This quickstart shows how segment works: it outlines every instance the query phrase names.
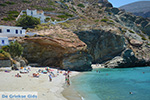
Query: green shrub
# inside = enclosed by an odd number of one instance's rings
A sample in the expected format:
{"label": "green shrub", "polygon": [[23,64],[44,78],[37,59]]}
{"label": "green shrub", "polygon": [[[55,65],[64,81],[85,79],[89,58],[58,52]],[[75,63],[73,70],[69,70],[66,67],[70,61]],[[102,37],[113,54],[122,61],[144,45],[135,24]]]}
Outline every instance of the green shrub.
{"label": "green shrub", "polygon": [[85,19],[83,19],[81,20],[87,22],[87,20]]}
{"label": "green shrub", "polygon": [[68,10],[69,6],[66,4],[64,4]]}
{"label": "green shrub", "polygon": [[71,26],[67,23],[60,23],[60,25],[64,26],[61,28],[69,28]]}
{"label": "green shrub", "polygon": [[125,32],[126,34],[126,30],[122,30],[123,35]]}
{"label": "green shrub", "polygon": [[103,12],[99,10],[98,13],[102,13]]}
{"label": "green shrub", "polygon": [[70,4],[74,5],[76,3],[73,2]]}
{"label": "green shrub", "polygon": [[6,59],[7,57],[7,59],[11,57],[9,53],[1,49],[0,50],[0,57]]}
{"label": "green shrub", "polygon": [[6,58],[10,58],[11,57],[10,53],[4,51],[3,54],[4,54]]}
{"label": "green shrub", "polygon": [[149,38],[150,40],[150,35]]}
{"label": "green shrub", "polygon": [[7,17],[6,17],[1,20],[7,21],[11,21],[16,19],[10,16]]}
{"label": "green shrub", "polygon": [[22,17],[18,19],[16,23],[17,26],[20,26],[26,28],[30,27],[34,27],[36,25],[40,24],[40,20],[41,19],[37,18],[31,16],[23,15],[24,16],[20,16]]}
{"label": "green shrub", "polygon": [[148,40],[144,37],[142,37],[142,40]]}
{"label": "green shrub", "polygon": [[0,2],[0,6],[4,6],[3,7],[7,5],[5,4],[1,4]]}
{"label": "green shrub", "polygon": [[106,19],[101,19],[101,22],[105,22],[109,21],[109,20],[105,18]]}
{"label": "green shrub", "polygon": [[139,35],[142,39],[143,40],[148,40],[143,36],[145,35],[140,34]]}
{"label": "green shrub", "polygon": [[9,15],[1,20],[7,21],[11,21],[16,19],[15,18],[19,15],[19,12],[15,11],[9,11],[6,13]]}
{"label": "green shrub", "polygon": [[6,13],[11,14],[19,14],[19,12],[17,11],[9,11]]}
{"label": "green shrub", "polygon": [[83,4],[79,4],[76,6],[84,8],[85,6]]}
{"label": "green shrub", "polygon": [[75,11],[77,10],[73,7],[71,8]]}
{"label": "green shrub", "polygon": [[129,30],[130,33],[135,33],[131,30]]}
{"label": "green shrub", "polygon": [[26,38],[31,37],[29,35],[25,35]]}
{"label": "green shrub", "polygon": [[16,18],[19,14],[19,12],[15,11],[9,11],[7,12],[8,14],[9,19],[10,18],[14,18],[15,20],[15,16]]}
{"label": "green shrub", "polygon": [[59,15],[56,17],[61,18],[63,18],[64,19],[69,17],[65,15]]}
{"label": "green shrub", "polygon": [[99,22],[99,20],[95,20],[95,22]]}
{"label": "green shrub", "polygon": [[35,30],[39,30],[38,31],[40,30],[49,29],[49,24],[41,23],[43,24],[36,25]]}
{"label": "green shrub", "polygon": [[65,15],[69,17],[73,17],[73,15],[68,13],[65,13]]}
{"label": "green shrub", "polygon": [[8,52],[9,48],[9,46],[2,46],[2,50],[6,52]]}
{"label": "green shrub", "polygon": [[31,1],[26,0],[22,0],[23,3],[31,3]]}
{"label": "green shrub", "polygon": [[49,4],[50,5],[54,5],[54,2],[53,1],[49,1],[48,5]]}
{"label": "green shrub", "polygon": [[66,15],[59,15],[56,17],[66,19],[70,17],[73,17],[73,15],[65,12],[62,12]]}
{"label": "green shrub", "polygon": [[110,15],[112,15],[112,13],[110,12],[107,13]]}
{"label": "green shrub", "polygon": [[9,52],[12,57],[16,57],[16,56],[20,57],[22,55],[23,51],[23,46],[22,48],[21,44],[19,44],[16,40],[15,42],[11,42],[9,46]]}
{"label": "green shrub", "polygon": [[115,21],[112,20],[110,20],[108,21],[113,23]]}
{"label": "green shrub", "polygon": [[6,1],[5,3],[10,5],[14,5],[15,3],[14,2]]}
{"label": "green shrub", "polygon": [[104,7],[100,6],[99,9],[102,9]]}
{"label": "green shrub", "polygon": [[51,19],[47,17],[45,20],[45,22],[47,22]]}
{"label": "green shrub", "polygon": [[6,56],[4,54],[0,53],[0,58],[4,58]]}

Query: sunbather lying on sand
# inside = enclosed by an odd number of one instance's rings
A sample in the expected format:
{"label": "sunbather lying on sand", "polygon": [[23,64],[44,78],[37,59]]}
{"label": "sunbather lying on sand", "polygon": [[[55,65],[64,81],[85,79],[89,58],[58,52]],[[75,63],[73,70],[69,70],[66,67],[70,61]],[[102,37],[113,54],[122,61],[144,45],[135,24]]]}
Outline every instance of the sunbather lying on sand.
{"label": "sunbather lying on sand", "polygon": [[15,74],[15,77],[21,77],[21,74],[20,76],[18,72],[16,76]]}
{"label": "sunbather lying on sand", "polygon": [[37,73],[33,73],[33,77],[39,77],[39,73],[35,74]]}

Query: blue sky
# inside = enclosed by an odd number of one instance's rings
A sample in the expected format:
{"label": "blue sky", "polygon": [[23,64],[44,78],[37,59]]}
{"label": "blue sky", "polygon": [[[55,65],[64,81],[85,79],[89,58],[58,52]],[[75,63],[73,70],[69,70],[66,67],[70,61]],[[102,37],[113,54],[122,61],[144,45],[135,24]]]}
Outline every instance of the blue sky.
{"label": "blue sky", "polygon": [[150,1],[150,0],[107,0],[112,3],[114,7],[119,7],[126,4],[132,3],[138,1]]}

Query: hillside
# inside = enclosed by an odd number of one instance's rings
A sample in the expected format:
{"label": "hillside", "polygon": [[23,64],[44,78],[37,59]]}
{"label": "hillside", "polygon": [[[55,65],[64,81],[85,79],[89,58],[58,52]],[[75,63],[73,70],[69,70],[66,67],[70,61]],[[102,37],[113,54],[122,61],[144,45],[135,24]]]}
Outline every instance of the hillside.
{"label": "hillside", "polygon": [[142,17],[146,18],[150,17],[150,1],[138,1],[140,2],[136,2],[119,7],[122,9],[125,9],[125,11],[130,12],[138,16],[142,16]]}
{"label": "hillside", "polygon": [[[88,2],[85,2],[84,0],[77,1],[79,0],[56,0],[58,1],[52,0],[1,0],[0,3],[0,16],[1,14],[0,20],[0,24],[7,25],[15,25],[16,22],[15,21],[16,18],[21,11],[22,10],[30,9],[45,10],[43,11],[48,12],[61,13],[67,15],[65,16],[58,16],[58,17],[54,15],[48,15],[51,16],[53,20],[54,19],[60,20],[64,18],[67,18],[71,16],[76,16],[74,15],[78,14],[76,10],[76,7],[83,8],[85,8],[83,7],[89,4],[94,4],[96,2],[100,2],[102,5],[104,1],[105,3],[106,1],[105,5],[110,6],[111,6],[110,3],[106,2],[108,0],[88,0]],[[83,1],[86,4],[86,5],[84,5],[79,3]]]}
{"label": "hillside", "polygon": [[62,6],[59,4],[54,1],[56,0],[1,0],[0,3],[0,16],[1,14],[0,20],[0,24],[9,25],[15,25],[15,20],[18,15],[21,11],[21,10],[32,9],[42,10],[50,12],[61,12],[65,13],[63,12],[65,11],[69,12],[66,10],[64,10],[64,6]]}
{"label": "hillside", "polygon": [[[67,18],[77,17],[65,22],[54,25],[49,23],[37,25],[34,29],[27,29],[28,33],[29,32],[37,33],[39,35],[31,36],[33,37],[28,36],[21,38],[15,38],[20,42],[24,48],[23,56],[31,63],[37,63],[41,66],[53,66],[60,67],[66,70],[68,67],[73,70],[83,71],[84,70],[91,70],[91,63],[99,63],[104,64],[105,67],[112,67],[110,68],[119,67],[130,67],[143,66],[150,65],[150,20],[142,18],[126,12],[122,10],[117,8],[113,8],[111,3],[106,0],[66,0],[62,1],[62,0],[56,2],[51,0],[50,0],[54,4],[50,7],[55,9],[51,12],[64,13],[63,17],[51,15],[52,19],[60,20],[64,20]],[[41,1],[40,5],[42,4],[45,5],[44,2],[49,2],[49,0]],[[9,11],[10,7],[5,7],[7,8],[3,10]],[[40,7],[39,9],[47,10],[42,8],[47,6]],[[36,1],[32,1],[32,3],[25,5],[30,5]],[[3,19],[3,24],[7,23]],[[18,11],[14,6],[14,10]],[[12,23],[12,21],[8,21],[8,23]],[[24,8],[18,9],[21,10],[26,8]]]}

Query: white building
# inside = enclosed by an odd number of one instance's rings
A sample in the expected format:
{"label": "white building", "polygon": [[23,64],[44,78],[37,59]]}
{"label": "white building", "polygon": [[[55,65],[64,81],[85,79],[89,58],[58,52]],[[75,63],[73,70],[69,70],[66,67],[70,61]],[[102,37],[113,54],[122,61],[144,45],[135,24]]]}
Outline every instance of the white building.
{"label": "white building", "polygon": [[9,26],[0,25],[0,37],[21,37],[25,36],[25,34],[26,30],[24,29],[21,28],[23,27]]}
{"label": "white building", "polygon": [[0,46],[10,45],[9,44],[8,37],[0,37]]}
{"label": "white building", "polygon": [[35,18],[40,18],[41,23],[46,23],[45,19],[48,18],[50,18],[50,16],[46,16],[44,15],[44,11],[40,10],[41,11],[36,10],[32,10],[26,9],[28,10],[22,10],[16,19],[16,22],[21,16],[22,15],[27,14],[28,16],[37,17]]}
{"label": "white building", "polygon": [[[49,16],[46,16],[44,15],[44,11],[40,10],[42,11],[32,10],[27,9],[26,12],[27,15],[30,16],[38,18],[40,18],[41,23],[45,23],[45,19]],[[49,17],[49,18],[50,18],[51,17]]]}

